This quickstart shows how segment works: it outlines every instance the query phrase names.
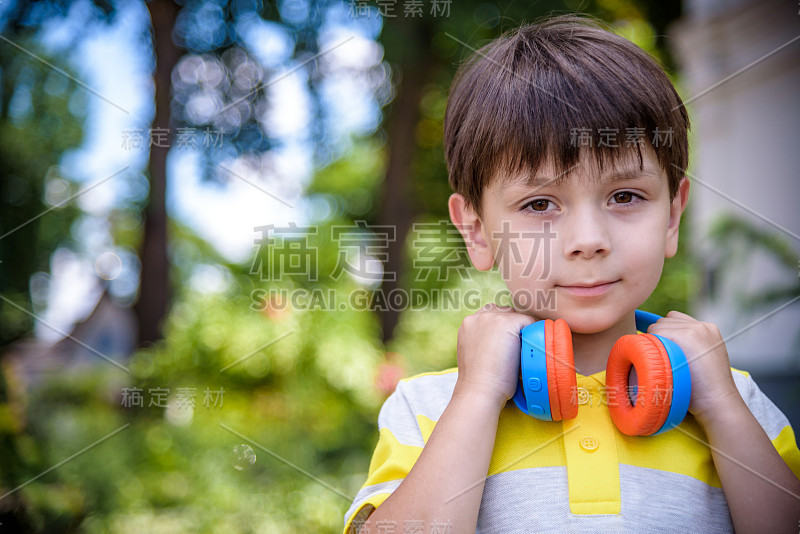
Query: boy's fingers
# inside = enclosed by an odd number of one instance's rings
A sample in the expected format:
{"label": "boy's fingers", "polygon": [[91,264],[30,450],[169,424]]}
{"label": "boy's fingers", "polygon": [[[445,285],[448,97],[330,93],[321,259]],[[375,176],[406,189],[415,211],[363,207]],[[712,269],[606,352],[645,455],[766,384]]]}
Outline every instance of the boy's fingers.
{"label": "boy's fingers", "polygon": [[540,319],[534,316],[529,313],[525,313],[517,311],[513,306],[505,306],[499,305],[495,303],[488,303],[476,311],[474,314],[477,314],[491,312],[498,312],[513,313],[526,316],[530,318],[530,323],[535,322]]}
{"label": "boy's fingers", "polygon": [[525,316],[529,318],[529,320],[525,325],[535,322],[539,321],[539,319],[531,314],[527,312],[522,312],[518,311],[512,306],[498,306],[497,311],[507,312]]}
{"label": "boy's fingers", "polygon": [[690,316],[683,314],[679,314],[679,312],[671,312],[666,316],[660,319],[648,327],[647,332],[654,328],[659,329],[672,327],[685,328],[687,324],[696,323],[697,321]]}
{"label": "boy's fingers", "polygon": [[494,303],[489,303],[480,308],[477,312],[498,311],[513,311],[513,308],[509,306],[501,306]]}
{"label": "boy's fingers", "polygon": [[673,319],[684,320],[690,320],[694,321],[695,319],[692,317],[684,313],[676,311],[669,311],[665,317]]}

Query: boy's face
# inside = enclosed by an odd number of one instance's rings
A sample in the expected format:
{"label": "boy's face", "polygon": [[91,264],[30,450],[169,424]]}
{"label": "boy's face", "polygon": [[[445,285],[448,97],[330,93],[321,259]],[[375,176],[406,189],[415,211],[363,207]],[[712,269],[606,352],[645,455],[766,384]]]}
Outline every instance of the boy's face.
{"label": "boy's face", "polygon": [[[636,152],[631,149],[629,157],[614,168],[606,167],[602,173],[593,158],[584,156],[559,185],[554,180],[557,176],[550,165],[542,166],[537,174],[540,185],[526,185],[522,174],[507,185],[495,179],[482,195],[482,219],[465,206],[464,198],[456,193],[450,197],[450,217],[464,236],[472,262],[478,270],[489,270],[496,264],[513,296],[516,310],[543,319],[564,318],[574,333],[594,333],[608,329],[625,319],[651,295],[661,276],[664,259],[675,255],[678,244],[678,225],[688,197],[689,182],[683,177],[677,195],[670,201],[666,172],[659,166],[651,146],[642,149],[644,167],[640,172]],[[587,289],[575,286],[603,285]]]}

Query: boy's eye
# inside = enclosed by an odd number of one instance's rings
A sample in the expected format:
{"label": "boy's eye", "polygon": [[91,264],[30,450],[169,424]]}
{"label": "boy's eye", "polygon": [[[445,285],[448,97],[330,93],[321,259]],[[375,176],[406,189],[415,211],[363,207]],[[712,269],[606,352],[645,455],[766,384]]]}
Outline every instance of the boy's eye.
{"label": "boy's eye", "polygon": [[536,199],[527,204],[535,211],[546,211],[550,201],[546,199]]}
{"label": "boy's eye", "polygon": [[613,197],[617,204],[630,204],[631,206],[638,205],[646,200],[640,195],[631,191],[621,191],[614,194]]}

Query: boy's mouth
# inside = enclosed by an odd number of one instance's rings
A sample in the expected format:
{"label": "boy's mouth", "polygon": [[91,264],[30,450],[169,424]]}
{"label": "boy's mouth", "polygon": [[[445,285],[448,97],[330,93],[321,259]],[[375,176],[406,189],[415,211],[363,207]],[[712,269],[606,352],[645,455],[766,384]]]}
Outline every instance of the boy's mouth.
{"label": "boy's mouth", "polygon": [[609,281],[601,280],[596,281],[582,282],[573,283],[569,285],[559,285],[557,286],[576,296],[584,296],[589,297],[602,295],[611,289],[620,280],[613,280]]}

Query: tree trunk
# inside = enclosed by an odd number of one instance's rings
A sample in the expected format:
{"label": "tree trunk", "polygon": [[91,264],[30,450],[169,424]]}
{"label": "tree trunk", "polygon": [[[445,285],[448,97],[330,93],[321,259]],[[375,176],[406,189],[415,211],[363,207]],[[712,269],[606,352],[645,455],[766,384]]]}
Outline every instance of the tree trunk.
{"label": "tree trunk", "polygon": [[[388,242],[388,256],[384,266],[384,273],[395,273],[395,280],[388,280],[386,275],[380,287],[385,296],[398,287],[406,264],[405,242],[416,212],[410,200],[411,166],[417,145],[415,131],[419,116],[423,87],[432,79],[436,64],[429,54],[423,53],[401,64],[402,78],[397,88],[398,94],[387,122],[389,157],[381,195],[378,225],[389,225],[395,228],[395,239]],[[400,311],[389,306],[379,311],[384,346],[393,336],[394,330],[399,320]],[[416,24],[413,31],[415,40],[426,48],[430,41],[430,30],[426,24]]]}
{"label": "tree trunk", "polygon": [[[135,307],[139,328],[139,346],[146,346],[162,339],[162,322],[167,312],[171,291],[169,280],[169,262],[167,254],[167,219],[165,202],[166,180],[166,160],[169,146],[155,146],[170,144],[159,142],[150,147],[149,174],[150,185],[148,202],[145,212],[144,233],[139,252],[141,264],[139,298]],[[182,53],[172,40],[171,34],[180,6],[171,0],[153,0],[147,4],[151,18],[156,67],[154,76],[155,88],[155,117],[152,130],[169,131],[169,139],[173,138],[170,128],[171,73]]]}

